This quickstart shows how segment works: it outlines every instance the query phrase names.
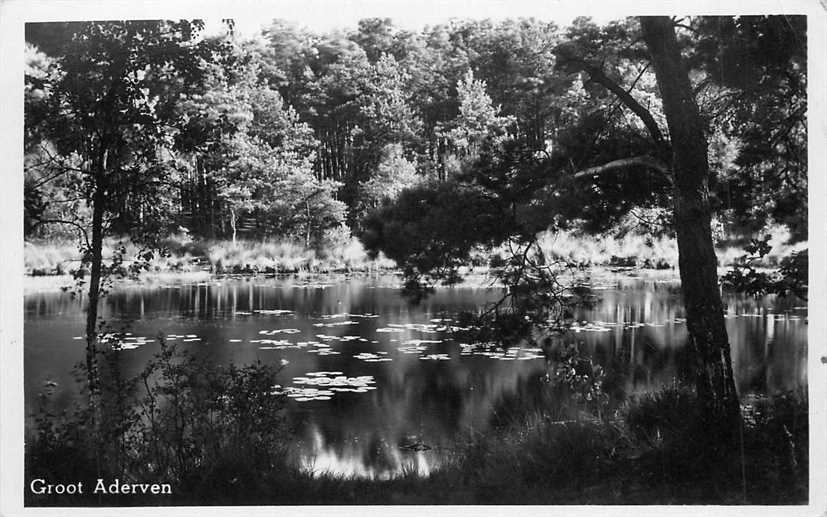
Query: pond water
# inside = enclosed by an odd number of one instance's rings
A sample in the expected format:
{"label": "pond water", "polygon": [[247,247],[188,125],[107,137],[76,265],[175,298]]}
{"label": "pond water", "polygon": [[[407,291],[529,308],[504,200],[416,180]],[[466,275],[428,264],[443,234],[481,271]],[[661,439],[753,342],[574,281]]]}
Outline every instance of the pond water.
{"label": "pond water", "polygon": [[[102,304],[102,316],[112,327],[133,333],[120,355],[125,373],[138,373],[159,346],[153,338],[163,331],[169,340],[223,363],[247,364],[257,360],[286,365],[280,375],[282,387],[288,394],[288,413],[300,425],[296,441],[306,467],[315,471],[367,477],[389,477],[411,467],[424,475],[439,461],[439,447],[453,442],[461,433],[488,429],[494,411],[546,375],[546,363],[539,349],[525,348],[499,353],[470,348],[447,338],[446,333],[457,311],[478,309],[501,297],[501,289],[481,286],[442,288],[416,306],[400,296],[399,278],[331,276],[311,279],[219,278],[203,283],[128,286],[112,291]],[[687,369],[686,331],[678,281],[662,277],[627,277],[614,275],[594,282],[595,303],[577,310],[578,323],[565,337],[608,368],[621,392],[631,394],[671,383]],[[807,343],[806,304],[796,299],[752,298],[724,293],[735,375],[740,393],[773,393],[806,386]],[[36,413],[40,393],[48,393],[53,403],[67,408],[78,395],[71,367],[84,359],[84,301],[61,292],[31,294],[25,297],[25,398],[27,415]]]}

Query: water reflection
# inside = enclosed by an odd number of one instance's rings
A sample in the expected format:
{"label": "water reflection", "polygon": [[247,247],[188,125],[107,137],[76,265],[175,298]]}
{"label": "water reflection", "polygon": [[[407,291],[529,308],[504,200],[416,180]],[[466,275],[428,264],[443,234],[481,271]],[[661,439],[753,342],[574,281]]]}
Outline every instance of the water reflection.
{"label": "water reflection", "polygon": [[312,426],[309,431],[311,446],[299,459],[301,467],[314,475],[326,475],[386,480],[402,474],[412,473],[422,477],[430,475],[432,465],[437,458],[423,450],[406,450],[396,444],[390,443],[377,431],[366,437],[355,437],[348,441],[329,444],[318,427]]}
{"label": "water reflection", "polygon": [[[290,395],[288,411],[299,430],[296,440],[303,452],[302,463],[311,472],[383,478],[409,471],[428,473],[439,461],[437,450],[468,430],[485,431],[491,424],[492,414],[516,400],[532,399],[526,389],[545,374],[545,361],[531,348],[492,355],[449,340],[445,332],[455,311],[476,309],[500,297],[499,289],[468,287],[442,289],[416,307],[400,297],[396,277],[360,278],[328,278],[310,281],[291,279],[224,279],[198,284],[127,287],[111,293],[103,303],[102,316],[115,328],[132,332],[129,349],[120,352],[124,374],[136,374],[159,347],[153,338],[162,330],[170,340],[216,362],[244,364],[257,360],[284,365],[280,388]],[[562,341],[575,342],[611,373],[605,387],[616,398],[672,382],[687,373],[686,328],[677,282],[648,279],[615,278],[599,282],[595,303],[577,310],[578,322]],[[737,384],[741,393],[782,391],[806,385],[806,308],[791,300],[755,299],[727,294],[724,300]],[[25,392],[27,414],[34,413],[38,394],[49,388],[58,405],[68,406],[77,394],[70,367],[83,359],[83,301],[62,293],[39,293],[25,297]]]}

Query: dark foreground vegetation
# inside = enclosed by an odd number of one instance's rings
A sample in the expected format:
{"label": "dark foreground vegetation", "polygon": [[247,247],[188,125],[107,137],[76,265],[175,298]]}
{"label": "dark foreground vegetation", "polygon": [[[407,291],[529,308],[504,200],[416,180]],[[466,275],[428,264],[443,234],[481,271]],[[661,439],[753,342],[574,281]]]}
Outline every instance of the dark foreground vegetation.
{"label": "dark foreground vegetation", "polygon": [[[741,407],[743,430],[732,443],[720,443],[709,430],[717,424],[700,414],[693,390],[682,383],[613,403],[600,388],[601,370],[574,375],[585,359],[576,355],[560,363],[549,379],[531,379],[525,392],[498,403],[487,432],[460,434],[452,445],[440,448],[443,463],[425,478],[412,469],[391,480],[355,479],[307,472],[292,455],[291,425],[284,416],[285,397],[272,389],[278,378],[278,368],[258,363],[246,367],[218,366],[163,346],[144,372],[128,382],[117,379],[115,361],[107,371],[101,436],[87,427],[86,407],[61,415],[40,413],[26,443],[26,481],[44,477],[53,483],[85,480],[84,496],[37,496],[26,489],[26,505],[85,505],[360,504],[805,504],[808,497],[808,413],[806,392],[746,398]],[[170,483],[172,495],[90,495],[97,478],[133,483]]]}

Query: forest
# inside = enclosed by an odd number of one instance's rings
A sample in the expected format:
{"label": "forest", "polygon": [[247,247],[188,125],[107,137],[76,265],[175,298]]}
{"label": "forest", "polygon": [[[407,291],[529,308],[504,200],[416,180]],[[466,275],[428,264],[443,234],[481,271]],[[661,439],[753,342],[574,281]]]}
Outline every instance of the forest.
{"label": "forest", "polygon": [[[78,306],[73,328],[84,327],[78,358],[84,404],[39,413],[28,426],[27,476],[109,476],[175,484],[175,499],[112,499],[95,504],[529,503],[799,503],[807,501],[807,381],[781,390],[754,380],[743,368],[742,333],[728,318],[744,316],[733,307],[764,302],[759,313],[794,326],[807,299],[807,20],[805,16],[628,17],[602,25],[581,17],[566,26],[536,19],[454,20],[413,31],[396,26],[390,18],[363,19],[353,28],[318,32],[281,19],[268,22],[252,38],[237,35],[232,19],[210,34],[201,20],[32,23],[26,25],[24,232],[27,276],[55,276]],[[517,407],[506,423],[486,414],[487,431],[437,444],[422,434],[398,447],[410,453],[448,448],[428,475],[406,465],[388,476],[317,473],[295,464],[290,391],[271,391],[295,359],[236,364],[203,363],[200,353],[179,355],[163,333],[133,379],[121,378],[128,332],[112,328],[123,286],[180,278],[203,282],[328,278],[395,277],[399,298],[416,307],[483,278],[502,292],[497,300],[451,311],[446,339],[457,351],[419,357],[457,359],[468,345],[498,355],[522,347],[543,360],[543,384],[529,382],[492,405]],[[615,370],[600,354],[575,345],[574,332],[594,330],[576,315],[601,298],[597,277],[608,270],[613,275],[660,275],[676,284],[669,306],[682,326],[674,380],[641,388]],[[79,504],[84,498],[37,498],[27,492],[27,505]],[[234,315],[296,308],[255,306],[251,289],[249,307],[233,306]],[[77,459],[72,471],[57,465],[65,456]],[[391,360],[386,351],[369,350],[370,359]],[[229,317],[220,307],[209,318]],[[37,409],[27,396],[27,415]]]}
{"label": "forest", "polygon": [[[134,155],[107,187],[106,232],[118,236],[144,229],[167,236],[182,228],[195,238],[292,239],[315,246],[348,233],[360,234],[366,214],[413,185],[451,182],[479,158],[508,160],[545,177],[532,180],[554,186],[535,226],[575,227],[591,234],[611,227],[633,212],[629,226],[656,234],[671,231],[666,221],[670,182],[662,167],[654,165],[652,145],[666,124],[654,73],[633,19],[600,27],[582,18],[566,29],[535,20],[458,21],[413,33],[395,28],[390,19],[363,20],[354,31],[318,35],[278,21],[251,42],[218,35],[190,44],[189,56],[151,55],[183,51],[162,46],[185,45],[184,35],[168,42],[162,28],[129,23],[75,42],[74,32],[108,29],[71,24],[29,27],[26,96],[27,117],[26,237],[73,233],[74,224],[89,227],[91,205],[83,194],[84,148],[76,140],[95,124],[131,123],[138,133],[120,136],[117,144],[134,148],[152,145],[158,155]],[[806,116],[806,54],[804,18],[699,18],[678,33],[708,134],[712,203],[724,236],[752,237],[772,222],[787,226],[794,241],[806,240]],[[128,79],[113,92],[111,108],[98,101],[113,77],[95,57],[116,45],[128,46],[135,55],[121,65]],[[54,109],[89,110],[85,119],[49,120]],[[163,135],[139,134],[138,129],[170,127]],[[59,83],[61,77],[83,77],[83,85]],[[131,41],[152,30],[157,41]],[[101,116],[115,108],[121,116],[109,121]]]}

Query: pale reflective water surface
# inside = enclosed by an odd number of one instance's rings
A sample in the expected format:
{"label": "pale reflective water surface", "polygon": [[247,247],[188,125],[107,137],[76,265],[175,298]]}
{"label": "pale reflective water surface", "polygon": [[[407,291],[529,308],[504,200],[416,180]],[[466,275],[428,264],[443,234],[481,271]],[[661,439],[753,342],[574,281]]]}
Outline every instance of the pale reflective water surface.
{"label": "pale reflective water surface", "polygon": [[[154,338],[161,330],[173,341],[222,363],[246,364],[258,360],[279,364],[287,362],[281,375],[281,389],[289,395],[288,410],[293,421],[300,423],[296,441],[308,470],[366,477],[388,477],[410,469],[426,475],[440,459],[440,447],[451,444],[461,432],[486,432],[495,409],[545,375],[546,363],[539,350],[527,348],[496,354],[467,348],[445,336],[457,311],[478,309],[500,297],[501,289],[465,286],[440,289],[417,306],[400,296],[398,278],[329,276],[307,280],[276,278],[217,279],[206,283],[133,286],[114,290],[103,302],[102,316],[116,331],[123,327],[133,334],[121,355],[124,373],[137,373],[158,348]],[[673,382],[687,368],[686,332],[678,282],[666,279],[613,276],[594,283],[597,299],[591,306],[578,309],[578,323],[565,339],[574,342],[610,371],[615,393],[630,394]],[[740,393],[773,393],[806,386],[807,341],[806,304],[797,299],[751,298],[724,293],[734,369]],[[71,367],[84,358],[84,302],[63,292],[30,294],[25,299],[25,393],[27,414],[36,412],[38,394],[48,390],[59,405],[69,405],[78,394]]]}

